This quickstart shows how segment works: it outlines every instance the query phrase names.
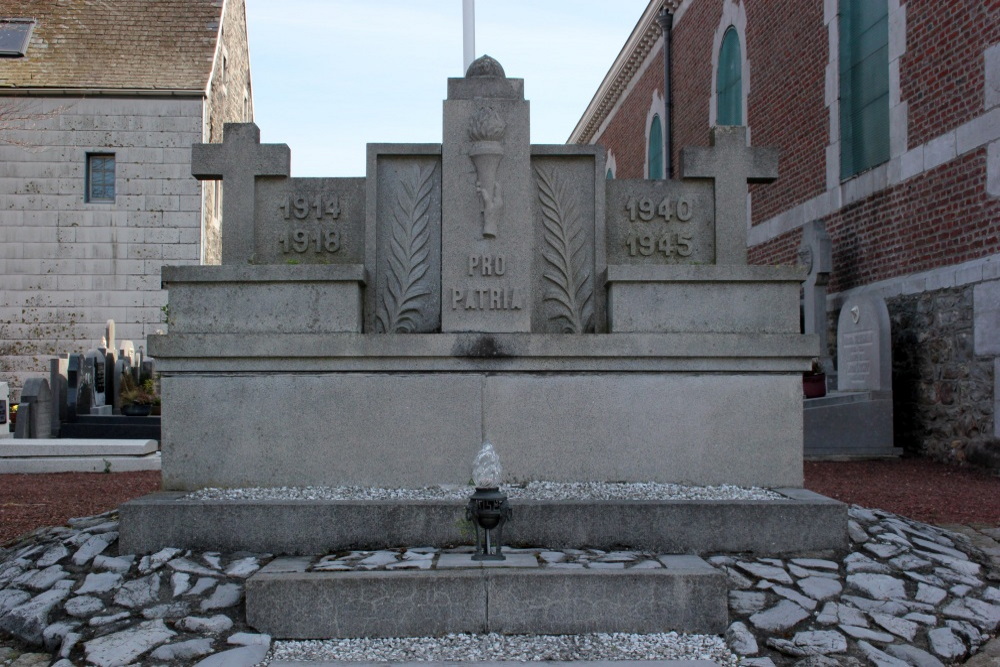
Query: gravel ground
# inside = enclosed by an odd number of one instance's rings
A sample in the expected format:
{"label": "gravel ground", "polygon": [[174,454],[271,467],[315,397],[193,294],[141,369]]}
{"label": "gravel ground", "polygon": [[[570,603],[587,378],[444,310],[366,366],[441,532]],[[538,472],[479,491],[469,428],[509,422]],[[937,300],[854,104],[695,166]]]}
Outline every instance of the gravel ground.
{"label": "gravel ground", "polygon": [[[981,471],[951,466],[922,459],[848,462],[806,462],[805,467],[805,484],[807,488],[849,503],[884,509],[914,519],[930,523],[1000,525],[1000,478]],[[64,524],[69,517],[93,515],[115,508],[124,501],[158,490],[161,475],[157,472],[129,473],[75,473],[28,475],[14,474],[0,475],[0,545],[38,527]]]}

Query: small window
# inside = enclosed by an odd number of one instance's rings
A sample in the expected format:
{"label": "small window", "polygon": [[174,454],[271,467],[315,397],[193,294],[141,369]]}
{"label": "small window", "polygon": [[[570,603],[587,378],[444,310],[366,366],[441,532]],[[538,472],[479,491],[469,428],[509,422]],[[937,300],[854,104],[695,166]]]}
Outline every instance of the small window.
{"label": "small window", "polygon": [[115,154],[87,154],[87,202],[115,202]]}
{"label": "small window", "polygon": [[742,102],[742,70],[739,37],[735,29],[731,27],[725,33],[720,49],[717,79],[717,125],[743,125]]}
{"label": "small window", "polygon": [[648,152],[648,178],[652,180],[659,180],[664,178],[664,147],[662,125],[659,115],[654,115],[650,126]]}
{"label": "small window", "polygon": [[606,180],[613,180],[614,176],[613,171],[609,168],[606,173]]}
{"label": "small window", "polygon": [[23,57],[26,52],[35,23],[34,19],[12,18],[0,18],[0,56],[15,57]]}

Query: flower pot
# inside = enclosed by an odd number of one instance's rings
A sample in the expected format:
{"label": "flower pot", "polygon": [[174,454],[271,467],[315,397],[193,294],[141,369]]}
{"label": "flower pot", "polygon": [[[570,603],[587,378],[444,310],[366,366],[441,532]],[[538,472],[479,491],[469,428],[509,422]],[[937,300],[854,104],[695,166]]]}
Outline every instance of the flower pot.
{"label": "flower pot", "polygon": [[826,374],[803,375],[803,392],[806,399],[822,397],[826,395]]}
{"label": "flower pot", "polygon": [[143,405],[131,404],[121,406],[121,413],[126,416],[141,417],[149,416],[152,409],[152,405]]}

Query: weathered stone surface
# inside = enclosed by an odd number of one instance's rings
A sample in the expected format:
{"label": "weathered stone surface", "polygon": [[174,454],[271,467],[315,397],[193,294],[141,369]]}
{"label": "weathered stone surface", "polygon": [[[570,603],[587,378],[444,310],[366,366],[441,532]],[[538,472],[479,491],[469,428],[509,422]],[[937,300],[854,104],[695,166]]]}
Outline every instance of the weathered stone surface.
{"label": "weathered stone surface", "polygon": [[217,577],[221,574],[194,562],[186,558],[176,558],[168,562],[167,566],[175,571],[202,576]]}
{"label": "weathered stone surface", "polygon": [[78,595],[104,593],[112,590],[121,584],[123,580],[122,575],[114,572],[88,573],[81,586],[75,591]]}
{"label": "weathered stone surface", "polygon": [[984,630],[993,631],[1000,622],[1000,606],[972,598],[967,598],[954,601],[945,607],[941,612],[946,616],[968,620]]}
{"label": "weathered stone surface", "polygon": [[45,568],[56,564],[69,554],[69,550],[61,543],[57,543],[45,551],[45,553],[36,561],[36,567]]}
{"label": "weathered stone surface", "polygon": [[822,601],[837,596],[842,592],[843,588],[842,584],[836,579],[830,579],[819,576],[811,576],[799,580],[798,585],[804,593],[812,599]]}
{"label": "weathered stone surface", "polygon": [[817,605],[816,600],[806,596],[792,589],[781,586],[774,586],[770,589],[775,593],[787,599],[791,600],[807,610],[811,611],[815,609]]}
{"label": "weathered stone surface", "polygon": [[67,600],[64,606],[65,611],[72,616],[85,618],[90,616],[104,608],[104,604],[99,598],[90,596],[79,596]]}
{"label": "weathered stone surface", "polygon": [[945,590],[920,582],[918,586],[915,598],[917,601],[929,604],[936,605],[943,601],[947,594]]}
{"label": "weathered stone surface", "polygon": [[897,600],[874,600],[857,596],[847,595],[842,595],[842,601],[847,602],[861,610],[868,612],[877,612],[901,616],[911,609]]}
{"label": "weathered stone surface", "polygon": [[729,607],[734,614],[745,615],[756,613],[765,607],[766,603],[766,594],[763,592],[749,591],[730,591],[729,596]]}
{"label": "weathered stone surface", "polygon": [[138,571],[142,574],[147,574],[160,568],[180,553],[181,549],[171,548],[164,548],[153,554],[147,555],[142,557],[138,565]]}
{"label": "weathered stone surface", "polygon": [[66,636],[80,626],[80,621],[62,621],[48,625],[43,632],[43,644],[48,651],[54,651],[60,647]]}
{"label": "weathered stone surface", "polygon": [[23,583],[23,586],[35,591],[43,591],[53,587],[57,582],[66,578],[68,573],[58,565],[53,565],[44,569],[36,571],[28,580]]}
{"label": "weathered stone surface", "polygon": [[222,609],[234,606],[239,602],[242,597],[243,593],[242,587],[237,584],[230,583],[219,585],[209,598],[201,602],[200,607],[201,611],[209,611],[218,609]]}
{"label": "weathered stone surface", "polygon": [[879,600],[906,599],[907,595],[903,581],[892,576],[867,573],[847,575],[847,584],[863,592],[873,598]]}
{"label": "weathered stone surface", "polygon": [[131,568],[135,557],[112,557],[101,555],[96,555],[93,561],[94,568],[98,570],[104,570],[120,574],[126,574]]}
{"label": "weathered stone surface", "polygon": [[738,562],[736,566],[746,572],[756,577],[779,583],[790,584],[794,583],[791,577],[783,568],[771,565],[753,562],[748,563],[744,562]]}
{"label": "weathered stone surface", "polygon": [[158,618],[169,619],[180,618],[186,616],[190,610],[190,605],[185,602],[172,602],[174,603],[161,604],[146,608],[142,612],[143,617],[150,620]]}
{"label": "weathered stone surface", "polygon": [[725,634],[725,638],[730,650],[739,655],[743,656],[756,654],[759,650],[758,644],[753,634],[745,624],[741,622],[735,622],[730,625]]}
{"label": "weathered stone surface", "polygon": [[875,667],[911,667],[908,663],[892,656],[864,641],[858,641],[858,647]]}
{"label": "weathered stone surface", "polygon": [[262,661],[268,653],[268,647],[263,645],[249,645],[221,652],[208,657],[195,664],[194,667],[252,667]]}
{"label": "weathered stone surface", "polygon": [[896,617],[891,615],[878,613],[871,613],[870,616],[875,623],[887,631],[911,642],[913,641],[919,628],[919,626],[914,622]]}
{"label": "weathered stone surface", "polygon": [[91,536],[88,538],[72,557],[72,561],[75,565],[80,566],[84,565],[97,555],[103,553],[107,548],[118,536],[118,532],[111,532]]}
{"label": "weathered stone surface", "polygon": [[248,577],[258,570],[260,566],[256,558],[252,557],[248,557],[231,562],[224,572],[227,576],[240,578],[244,579]]}
{"label": "weathered stone surface", "polygon": [[929,631],[927,634],[930,647],[933,653],[947,660],[954,660],[963,657],[967,650],[965,643],[957,636],[951,628],[945,627],[940,627]]}
{"label": "weathered stone surface", "polygon": [[896,639],[890,634],[866,628],[842,624],[838,627],[845,633],[856,639],[865,640],[876,641],[880,643],[891,643]]}
{"label": "weathered stone surface", "polygon": [[30,593],[16,589],[9,589],[5,590],[0,590],[0,618],[11,609],[23,603],[31,597]]}
{"label": "weathered stone surface", "polygon": [[162,620],[145,621],[135,627],[107,635],[85,642],[84,647],[88,661],[99,667],[117,667],[128,664],[151,649],[165,642],[176,634],[165,626]]}
{"label": "weathered stone surface", "polygon": [[932,655],[914,646],[903,644],[893,644],[885,648],[886,653],[901,660],[914,667],[945,667],[943,663]]}
{"label": "weathered stone surface", "polygon": [[178,627],[187,631],[213,634],[220,634],[230,629],[233,625],[232,620],[227,616],[219,614],[208,618],[202,617],[187,617],[178,622]]}
{"label": "weathered stone surface", "polygon": [[5,631],[29,644],[36,645],[41,645],[43,641],[43,632],[48,623],[49,615],[53,608],[69,596],[69,591],[61,589],[50,589],[12,608],[0,618],[0,629]]}
{"label": "weathered stone surface", "polygon": [[149,605],[158,598],[160,587],[160,577],[156,572],[145,577],[125,583],[115,592],[114,603],[129,608],[135,608]]}
{"label": "weathered stone surface", "polygon": [[788,600],[781,600],[774,607],[750,616],[749,620],[753,626],[762,631],[772,633],[780,633],[789,629],[809,616],[809,613],[796,603]]}
{"label": "weathered stone surface", "polygon": [[150,658],[157,660],[164,660],[168,661],[181,660],[189,660],[212,653],[212,640],[205,638],[201,638],[160,646],[150,654]]}
{"label": "weathered stone surface", "polygon": [[768,638],[767,645],[787,655],[798,657],[805,657],[813,655],[825,655],[833,653],[841,653],[846,651],[848,647],[846,637],[835,631],[807,631],[796,633],[791,640]]}

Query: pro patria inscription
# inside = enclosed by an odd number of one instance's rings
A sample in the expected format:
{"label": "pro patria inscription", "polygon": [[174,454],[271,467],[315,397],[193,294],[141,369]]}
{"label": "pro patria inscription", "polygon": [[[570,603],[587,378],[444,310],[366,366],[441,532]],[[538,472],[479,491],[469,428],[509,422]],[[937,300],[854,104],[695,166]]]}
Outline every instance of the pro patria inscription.
{"label": "pro patria inscription", "polygon": [[257,181],[255,216],[255,252],[253,264],[337,264],[362,263],[364,259],[365,190],[364,179],[348,178],[307,178],[263,179]]}
{"label": "pro patria inscription", "polygon": [[468,256],[468,277],[473,278],[497,278],[496,283],[487,286],[479,281],[473,286],[472,284],[457,286],[451,289],[451,310],[521,310],[524,306],[522,296],[516,289],[505,282],[503,278],[507,272],[508,262],[504,255],[491,255],[473,254]]}

